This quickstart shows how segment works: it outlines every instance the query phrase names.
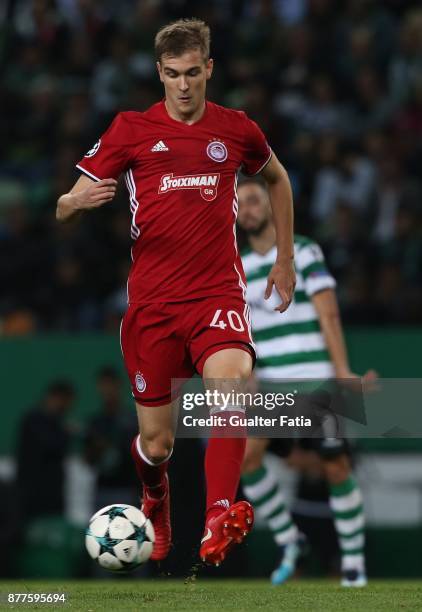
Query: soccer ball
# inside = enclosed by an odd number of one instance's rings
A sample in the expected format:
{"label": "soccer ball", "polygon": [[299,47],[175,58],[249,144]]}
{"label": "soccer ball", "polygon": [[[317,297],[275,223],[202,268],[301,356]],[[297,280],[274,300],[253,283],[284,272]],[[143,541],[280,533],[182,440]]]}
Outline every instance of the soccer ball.
{"label": "soccer ball", "polygon": [[142,511],[130,505],[124,504],[113,504],[103,508],[93,515],[87,528],[85,542],[88,553],[103,568],[113,571],[129,571],[146,562],[151,556],[155,539],[154,530],[150,520],[146,518]]}

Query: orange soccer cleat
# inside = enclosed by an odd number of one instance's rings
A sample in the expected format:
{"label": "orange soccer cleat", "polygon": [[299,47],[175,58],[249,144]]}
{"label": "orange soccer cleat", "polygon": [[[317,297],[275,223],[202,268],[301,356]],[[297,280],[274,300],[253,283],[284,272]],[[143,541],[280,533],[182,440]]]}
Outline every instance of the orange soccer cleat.
{"label": "orange soccer cleat", "polygon": [[150,497],[145,489],[144,492],[143,504],[141,509],[146,517],[150,519],[154,528],[155,536],[155,541],[152,553],[150,559],[157,561],[165,560],[170,550],[172,537],[170,513],[170,493],[168,477],[166,473],[165,478],[165,493],[161,498]]}
{"label": "orange soccer cleat", "polygon": [[226,555],[235,544],[240,544],[252,529],[254,520],[254,514],[252,506],[246,501],[241,501],[234,504],[227,510],[216,516],[212,517],[206,521],[204,536],[201,541],[200,556],[203,562],[217,566],[225,559]]}

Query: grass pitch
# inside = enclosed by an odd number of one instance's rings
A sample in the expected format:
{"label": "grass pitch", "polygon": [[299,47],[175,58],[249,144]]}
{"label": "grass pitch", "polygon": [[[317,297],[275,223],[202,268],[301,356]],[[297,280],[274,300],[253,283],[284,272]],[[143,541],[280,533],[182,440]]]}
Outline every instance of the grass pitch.
{"label": "grass pitch", "polygon": [[[323,612],[422,611],[422,581],[373,581],[364,589],[343,589],[337,582],[324,580],[318,581],[292,581],[281,587],[273,587],[265,580],[204,580],[186,581],[166,580],[111,580],[64,581],[26,581],[0,582],[1,610],[22,610],[26,609],[49,610],[62,610],[68,609],[89,612],[155,610],[176,612],[201,610],[223,612],[227,611],[246,612],[262,611]],[[10,593],[37,593],[66,592],[67,604],[7,604],[5,594]]]}

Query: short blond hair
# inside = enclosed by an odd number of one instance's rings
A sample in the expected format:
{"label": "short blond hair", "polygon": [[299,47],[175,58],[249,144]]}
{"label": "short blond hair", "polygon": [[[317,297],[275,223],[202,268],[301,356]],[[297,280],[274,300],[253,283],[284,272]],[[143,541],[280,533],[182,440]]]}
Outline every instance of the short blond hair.
{"label": "short blond hair", "polygon": [[203,21],[195,18],[189,19],[180,19],[165,26],[158,31],[155,38],[155,55],[159,62],[164,54],[174,57],[178,57],[189,51],[199,49],[205,62],[209,59],[210,51],[210,30],[207,24]]}

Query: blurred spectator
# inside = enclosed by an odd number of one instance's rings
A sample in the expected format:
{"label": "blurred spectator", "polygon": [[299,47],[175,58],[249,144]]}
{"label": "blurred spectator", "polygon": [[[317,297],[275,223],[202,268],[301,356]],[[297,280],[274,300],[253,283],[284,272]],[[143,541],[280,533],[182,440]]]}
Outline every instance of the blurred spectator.
{"label": "blurred spectator", "polygon": [[126,97],[131,87],[136,75],[131,59],[131,50],[128,38],[121,35],[115,35],[112,40],[110,46],[110,55],[99,63],[96,68],[93,76],[92,85],[92,101],[95,109],[101,113],[108,115],[117,113],[120,108],[124,108]]}
{"label": "blurred spectator", "polygon": [[381,263],[376,297],[381,314],[387,320],[393,320],[400,323],[415,323],[419,321],[422,303],[422,194],[419,186],[409,185],[407,190],[401,194],[400,205],[396,213],[394,224],[394,236],[380,251],[379,255]]}
{"label": "blurred spectator", "polygon": [[395,109],[394,101],[389,96],[382,81],[382,77],[374,69],[367,67],[361,67],[354,78],[355,96],[350,119],[351,123],[347,128],[346,133],[355,140],[364,136],[368,131],[378,129],[387,125],[392,116]]}
{"label": "blurred spectator", "polygon": [[122,381],[117,371],[111,367],[105,367],[97,374],[97,388],[100,399],[100,408],[88,424],[85,441],[85,457],[88,463],[95,469],[97,476],[97,489],[95,506],[100,508],[112,503],[121,502],[138,504],[140,491],[136,489],[136,479],[130,452],[130,446],[134,436],[138,433],[135,409],[129,409],[122,401]]}
{"label": "blurred spectator", "polygon": [[422,73],[422,9],[411,10],[405,15],[400,28],[398,53],[394,57],[390,65],[391,92],[395,100],[399,103],[407,100],[410,92]]}
{"label": "blurred spectator", "polygon": [[346,201],[362,218],[367,214],[375,186],[375,170],[371,160],[353,148],[349,147],[340,152],[337,141],[329,137],[321,141],[320,157],[321,167],[315,176],[315,186],[311,204],[311,215],[320,224],[330,222],[330,217],[335,210],[338,201]]}
{"label": "blurred spectator", "polygon": [[83,264],[82,259],[69,254],[62,257],[55,262],[52,297],[54,304],[51,315],[54,319],[54,328],[62,330],[85,329],[93,326],[92,318],[95,320],[95,308],[93,304],[90,300],[89,291],[89,287],[86,276],[82,274]]}
{"label": "blurred spectator", "polygon": [[341,283],[346,280],[348,274],[356,263],[358,253],[360,259],[364,255],[362,251],[364,244],[361,227],[358,216],[348,201],[337,201],[336,206],[330,218],[330,223],[327,228],[327,232],[323,239],[323,246],[330,270],[332,271],[335,278]]}
{"label": "blurred spectator", "polygon": [[57,380],[51,383],[39,404],[25,415],[20,425],[18,437],[17,452],[17,483],[20,506],[24,515],[23,519],[30,519],[44,515],[62,515],[64,511],[64,462],[69,448],[70,434],[65,422],[65,417],[71,408],[75,398],[75,392],[71,384],[66,381]]}
{"label": "blurred spectator", "polygon": [[380,243],[386,242],[394,238],[396,217],[404,184],[402,174],[402,170],[398,160],[390,155],[381,160],[378,165],[378,178],[375,201],[376,213],[375,221],[373,231],[373,236],[376,241]]}
{"label": "blurred spectator", "polygon": [[[42,230],[41,219],[33,221],[30,214],[26,193],[17,191],[12,195],[9,190],[10,199],[4,202],[4,209],[0,216],[0,285],[2,289],[0,300],[0,316],[3,320],[12,317],[16,312],[20,313],[25,312],[30,315],[31,311],[37,313],[42,305],[42,296],[43,288],[49,277],[49,254],[48,241],[42,238]],[[33,331],[36,320],[36,316],[29,316],[34,324],[28,327],[28,331]]]}
{"label": "blurred spectator", "polygon": [[325,74],[321,74],[312,77],[310,84],[310,96],[305,102],[297,118],[298,123],[311,132],[318,134],[339,132],[344,118],[343,110],[337,101],[333,82],[329,76]]}

